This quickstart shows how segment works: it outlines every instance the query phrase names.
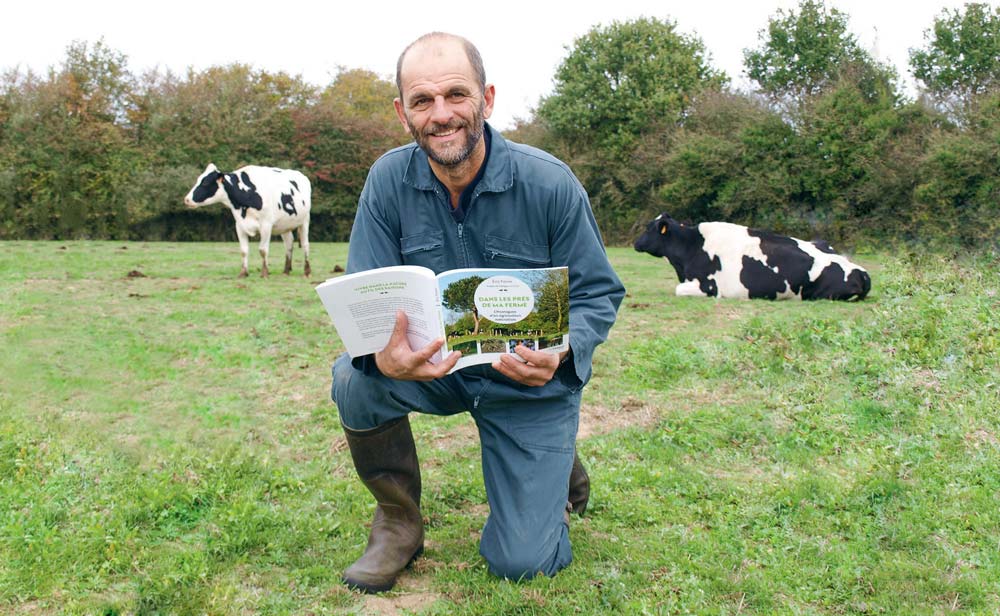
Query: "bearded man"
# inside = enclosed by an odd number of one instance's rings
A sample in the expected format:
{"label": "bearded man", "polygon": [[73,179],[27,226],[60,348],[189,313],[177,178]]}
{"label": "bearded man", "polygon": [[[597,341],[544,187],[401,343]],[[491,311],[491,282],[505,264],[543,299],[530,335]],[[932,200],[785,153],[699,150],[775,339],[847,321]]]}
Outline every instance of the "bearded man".
{"label": "bearded man", "polygon": [[378,502],[365,553],[343,573],[346,585],[371,594],[391,589],[401,571],[424,551],[420,472],[408,415],[412,412],[447,415],[468,411],[478,425],[484,481],[490,512],[482,532],[480,552],[495,575],[514,580],[556,573],[570,563],[569,512],[584,513],[589,497],[589,478],[574,452],[582,390],[590,378],[593,350],[607,338],[625,291],[610,264],[585,190],[566,165],[541,150],[509,141],[486,123],[494,108],[495,86],[487,83],[480,52],[463,37],[437,32],[422,36],[405,49],[397,62],[395,110],[404,128],[413,136],[414,143],[387,152],[373,164],[362,193],[350,239],[347,273],[394,265],[421,265],[438,272],[456,268],[534,268],[569,266],[571,348],[559,356],[516,346],[517,359],[505,354],[496,363],[471,366],[449,374],[461,354],[455,351],[437,365],[427,361],[443,346],[443,338],[417,350],[408,346],[406,313],[399,311],[392,338],[381,352],[353,359],[344,354],[334,362],[332,392],[359,477]]}

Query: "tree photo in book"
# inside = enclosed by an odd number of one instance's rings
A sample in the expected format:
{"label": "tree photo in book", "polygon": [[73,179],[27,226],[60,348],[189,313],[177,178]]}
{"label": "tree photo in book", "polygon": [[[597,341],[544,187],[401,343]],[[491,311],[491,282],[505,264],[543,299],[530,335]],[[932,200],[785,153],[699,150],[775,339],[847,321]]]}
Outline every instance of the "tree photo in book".
{"label": "tree photo in book", "polygon": [[475,271],[461,271],[443,276],[440,280],[441,295],[447,348],[463,352],[464,356],[483,353],[497,353],[512,352],[519,342],[531,350],[562,347],[569,332],[569,281],[567,268],[522,270],[486,277]]}

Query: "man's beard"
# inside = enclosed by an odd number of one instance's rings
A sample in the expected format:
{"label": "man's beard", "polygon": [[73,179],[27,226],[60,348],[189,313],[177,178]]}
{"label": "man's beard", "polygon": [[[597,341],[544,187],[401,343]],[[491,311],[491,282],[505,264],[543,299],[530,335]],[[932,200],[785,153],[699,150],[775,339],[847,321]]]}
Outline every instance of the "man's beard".
{"label": "man's beard", "polygon": [[[445,125],[431,124],[421,133],[410,122],[410,132],[416,142],[432,161],[446,167],[458,166],[469,158],[483,136],[484,130],[484,105],[481,104],[473,116],[471,126],[462,120],[456,119]],[[443,152],[435,151],[430,144],[430,135],[454,129],[460,129],[467,126],[465,143],[453,150],[457,144],[453,145]]]}

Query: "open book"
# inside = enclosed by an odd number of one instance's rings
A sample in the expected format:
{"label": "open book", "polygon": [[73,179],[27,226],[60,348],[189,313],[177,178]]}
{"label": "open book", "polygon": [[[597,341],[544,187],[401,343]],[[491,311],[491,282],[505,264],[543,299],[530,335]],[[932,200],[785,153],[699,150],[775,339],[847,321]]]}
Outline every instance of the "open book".
{"label": "open book", "polygon": [[567,267],[532,269],[454,269],[435,275],[431,269],[417,266],[394,266],[365,271],[329,279],[317,286],[316,290],[351,358],[382,351],[394,330],[396,310],[402,309],[408,317],[408,337],[411,349],[418,350],[438,338],[445,338],[445,345],[430,361],[437,364],[453,350],[462,351],[462,357],[452,371],[472,365],[492,362],[504,353],[511,353],[518,343],[534,350],[557,353],[569,349],[569,283]]}

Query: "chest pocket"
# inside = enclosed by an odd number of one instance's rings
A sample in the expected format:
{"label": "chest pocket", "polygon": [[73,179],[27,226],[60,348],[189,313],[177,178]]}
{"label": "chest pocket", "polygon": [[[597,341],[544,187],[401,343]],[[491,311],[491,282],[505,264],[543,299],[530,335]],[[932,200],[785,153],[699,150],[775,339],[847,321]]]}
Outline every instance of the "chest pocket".
{"label": "chest pocket", "polygon": [[446,269],[444,262],[444,236],[442,231],[431,231],[419,234],[403,237],[399,240],[402,260],[405,265],[417,265],[427,267],[437,273]]}
{"label": "chest pocket", "polygon": [[551,266],[549,246],[529,243],[519,240],[487,235],[485,247],[485,260],[488,267],[507,268],[538,268]]}

